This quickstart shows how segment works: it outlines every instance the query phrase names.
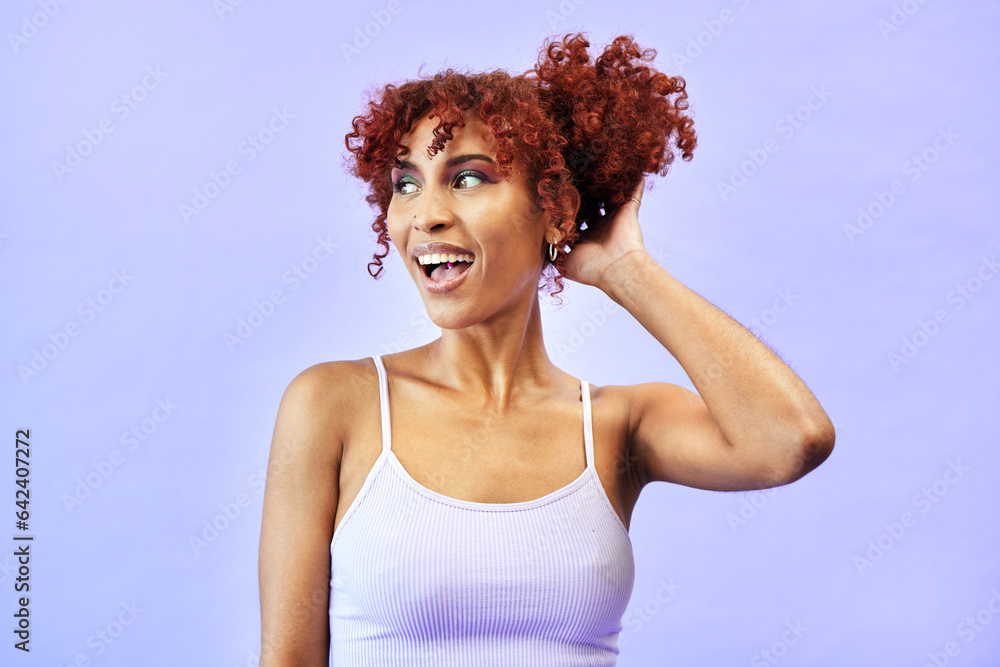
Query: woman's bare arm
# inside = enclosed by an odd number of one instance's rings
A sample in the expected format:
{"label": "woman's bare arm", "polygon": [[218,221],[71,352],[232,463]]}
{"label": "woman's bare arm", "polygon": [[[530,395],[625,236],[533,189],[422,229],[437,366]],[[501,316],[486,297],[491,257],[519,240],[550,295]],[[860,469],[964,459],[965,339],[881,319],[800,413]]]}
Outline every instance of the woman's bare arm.
{"label": "woman's bare arm", "polygon": [[265,490],[259,559],[259,577],[262,636],[260,667],[324,666],[329,663],[329,624],[330,546],[338,503],[340,462],[351,402],[343,395],[350,392],[350,383],[342,380],[350,362],[332,362],[311,367],[294,378],[284,393],[279,408],[269,458]]}
{"label": "woman's bare arm", "polygon": [[680,363],[700,394],[666,383],[646,383],[629,388],[631,443],[646,481],[666,481],[704,489],[724,491],[760,489],[786,484],[802,477],[825,460],[834,448],[835,433],[831,420],[807,386],[776,354],[744,327],[677,280],[643,250],[626,254],[607,274],[604,290],[618,303],[624,306]]}

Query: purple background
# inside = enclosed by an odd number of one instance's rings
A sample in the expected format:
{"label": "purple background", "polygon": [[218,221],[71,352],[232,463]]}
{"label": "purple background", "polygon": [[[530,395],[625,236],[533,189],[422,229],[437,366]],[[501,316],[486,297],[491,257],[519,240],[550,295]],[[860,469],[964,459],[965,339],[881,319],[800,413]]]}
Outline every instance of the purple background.
{"label": "purple background", "polygon": [[[673,275],[759,334],[806,381],[837,425],[837,448],[828,462],[799,482],[768,492],[716,493],[664,484],[646,486],[631,521],[637,578],[621,641],[620,665],[883,665],[1000,664],[1000,566],[997,557],[998,394],[996,224],[998,30],[1000,6],[990,2],[612,2],[426,3],[334,3],[190,1],[155,4],[13,0],[0,10],[3,142],[0,253],[3,435],[12,450],[16,428],[31,428],[31,654],[13,650],[14,546],[0,546],[0,663],[68,666],[82,653],[96,665],[253,665],[260,640],[257,562],[263,479],[279,398],[294,374],[319,361],[359,358],[423,344],[438,336],[394,250],[377,282],[364,269],[375,247],[363,189],[343,169],[343,137],[372,87],[450,67],[529,69],[545,36],[583,29],[597,51],[618,34],[633,33],[664,71],[685,75],[700,143],[694,157],[651,185],[640,216],[648,249]],[[556,365],[595,384],[691,383],[672,357],[625,311],[596,316],[609,299],[594,288],[569,283],[564,307],[544,306],[545,342]],[[14,465],[9,453],[0,473],[0,543],[14,545]],[[282,300],[238,346],[224,337],[277,289]],[[96,640],[134,600],[138,614],[110,646]],[[187,221],[180,211],[207,187],[213,198]],[[213,521],[225,528],[197,549],[189,541]],[[253,134],[268,142],[252,157],[244,142]],[[86,154],[63,170],[70,149]],[[294,267],[313,270],[296,285]],[[145,440],[121,439],[134,426]],[[232,160],[240,173],[218,177]]]}

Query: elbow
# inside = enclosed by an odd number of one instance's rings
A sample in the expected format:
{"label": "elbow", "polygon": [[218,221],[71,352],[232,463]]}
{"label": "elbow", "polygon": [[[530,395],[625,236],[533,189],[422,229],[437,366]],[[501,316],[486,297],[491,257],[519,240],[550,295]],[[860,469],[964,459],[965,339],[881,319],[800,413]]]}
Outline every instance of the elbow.
{"label": "elbow", "polygon": [[822,464],[832,453],[835,441],[835,430],[831,421],[827,418],[823,423],[804,431],[798,440],[792,473],[789,482],[798,480]]}
{"label": "elbow", "polygon": [[760,488],[783,486],[797,481],[816,468],[830,456],[834,446],[835,434],[832,422],[818,427],[804,430],[782,448],[783,453],[780,457],[772,459],[772,464],[761,471],[762,479],[766,479],[767,483],[761,485]]}
{"label": "elbow", "polygon": [[757,451],[767,451],[766,455],[755,458],[755,464],[746,468],[747,476],[743,481],[748,485],[743,490],[772,488],[787,485],[800,479],[823,463],[831,454],[834,446],[835,434],[833,424],[827,419],[825,423],[797,430],[796,435],[781,439],[781,445],[772,440],[769,447],[760,446]]}

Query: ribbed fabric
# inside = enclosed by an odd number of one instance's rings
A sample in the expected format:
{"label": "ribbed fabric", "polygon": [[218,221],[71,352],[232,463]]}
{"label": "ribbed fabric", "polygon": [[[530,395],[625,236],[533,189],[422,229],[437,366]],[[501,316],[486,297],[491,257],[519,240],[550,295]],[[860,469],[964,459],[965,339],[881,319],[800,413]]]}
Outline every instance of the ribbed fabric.
{"label": "ribbed fabric", "polygon": [[628,533],[606,495],[594,465],[589,383],[581,380],[586,468],[574,482],[539,499],[513,503],[482,503],[454,499],[422,486],[407,473],[391,449],[387,374],[380,356],[373,356],[379,377],[383,449],[332,538],[330,607],[331,665],[348,667],[413,665],[469,667],[488,666],[614,666],[618,652],[617,640],[634,584],[633,551]]}

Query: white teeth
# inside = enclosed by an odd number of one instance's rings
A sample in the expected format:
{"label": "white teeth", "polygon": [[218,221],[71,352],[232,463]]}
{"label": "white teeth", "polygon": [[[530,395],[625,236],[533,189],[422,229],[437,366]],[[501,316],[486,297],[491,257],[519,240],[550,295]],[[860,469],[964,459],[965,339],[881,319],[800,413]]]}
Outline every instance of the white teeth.
{"label": "white teeth", "polygon": [[461,254],[463,255],[449,254],[433,253],[423,255],[417,258],[420,265],[435,264],[439,264],[447,262],[465,262],[472,263],[474,258],[471,254]]}

